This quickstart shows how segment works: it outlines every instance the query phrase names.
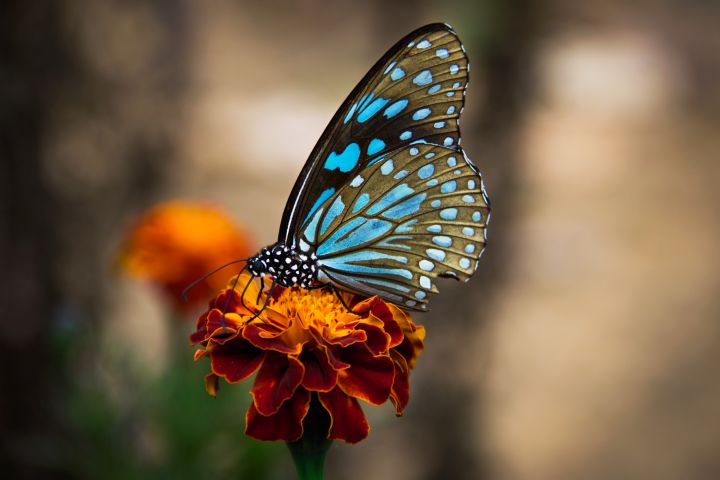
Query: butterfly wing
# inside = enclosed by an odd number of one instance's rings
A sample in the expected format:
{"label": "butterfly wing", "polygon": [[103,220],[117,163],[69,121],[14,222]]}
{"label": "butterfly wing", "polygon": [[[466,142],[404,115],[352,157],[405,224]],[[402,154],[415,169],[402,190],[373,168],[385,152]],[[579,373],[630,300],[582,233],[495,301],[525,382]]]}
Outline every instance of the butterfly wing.
{"label": "butterfly wing", "polygon": [[285,208],[278,240],[289,246],[297,244],[297,233],[309,220],[320,205],[337,192],[369,164],[369,160],[412,143],[432,143],[446,146],[457,145],[460,141],[458,120],[463,108],[468,75],[468,61],[463,47],[454,31],[446,24],[431,24],[414,31],[395,44],[371,69],[351,93],[336,113],[313,150],[294,186]]}
{"label": "butterfly wing", "polygon": [[365,295],[377,295],[386,300],[411,309],[426,310],[430,294],[438,293],[433,281],[437,276],[448,276],[466,281],[474,272],[486,241],[485,230],[489,213],[488,202],[479,173],[461,150],[430,144],[417,144],[403,147],[386,155],[372,158],[369,165],[336,193],[327,197],[300,232],[298,240],[301,249],[315,252],[320,271],[319,279]]}

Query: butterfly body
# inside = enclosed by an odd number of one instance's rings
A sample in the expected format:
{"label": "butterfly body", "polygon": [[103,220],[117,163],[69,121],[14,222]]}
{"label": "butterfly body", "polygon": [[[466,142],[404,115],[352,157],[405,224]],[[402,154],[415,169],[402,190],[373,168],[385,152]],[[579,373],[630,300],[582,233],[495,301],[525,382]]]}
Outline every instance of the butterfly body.
{"label": "butterfly body", "polygon": [[304,288],[311,288],[317,286],[318,267],[316,255],[299,252],[279,242],[272,245],[265,247],[256,255],[247,260],[247,270],[254,276],[263,277],[267,274],[272,276],[279,285],[288,288],[298,286]]}
{"label": "butterfly body", "polygon": [[489,219],[489,202],[479,172],[460,146],[459,118],[463,110],[469,66],[465,51],[454,31],[446,24],[431,24],[414,31],[395,44],[370,70],[348,97],[333,118],[310,155],[294,186],[284,211],[277,243],[265,248],[248,261],[247,267],[254,276],[271,275],[276,284],[309,288],[326,285],[369,296],[375,295],[404,308],[426,311],[430,295],[438,292],[433,280],[440,276],[466,281],[474,272],[486,241],[486,226]]}

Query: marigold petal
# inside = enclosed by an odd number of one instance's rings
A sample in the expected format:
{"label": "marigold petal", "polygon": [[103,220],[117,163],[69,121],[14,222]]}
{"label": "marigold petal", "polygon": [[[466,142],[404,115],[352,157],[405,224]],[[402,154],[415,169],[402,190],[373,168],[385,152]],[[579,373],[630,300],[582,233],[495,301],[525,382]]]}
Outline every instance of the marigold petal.
{"label": "marigold petal", "polygon": [[205,343],[212,339],[214,342],[222,344],[234,339],[238,334],[244,321],[236,314],[232,313],[228,313],[223,316],[222,310],[212,309],[200,317],[198,324],[198,329],[189,337],[192,344],[198,344]]}
{"label": "marigold petal", "polygon": [[394,377],[394,363],[388,356],[374,356],[364,345],[347,347],[341,351],[341,359],[350,365],[349,369],[338,371],[338,386],[349,395],[366,401],[374,405],[380,405],[389,399]]}
{"label": "marigold petal", "polygon": [[210,374],[206,375],[205,380],[205,384],[206,392],[213,397],[216,397],[219,389],[219,377],[211,372]]}
{"label": "marigold petal", "polygon": [[390,347],[397,345],[402,342],[404,334],[401,323],[408,320],[408,314],[396,306],[382,301],[377,298],[372,305],[371,313],[383,322],[385,332],[391,336]]}
{"label": "marigold petal", "polygon": [[236,341],[231,342],[213,349],[209,354],[211,358],[211,369],[213,373],[224,378],[230,383],[236,383],[241,381],[253,374],[264,360],[266,353],[254,347],[248,341],[236,339]]}
{"label": "marigold petal", "polygon": [[[217,309],[221,311],[247,314],[251,312],[242,306],[240,296],[238,292],[229,288],[224,290],[209,302],[209,309]],[[231,281],[234,281],[234,277]]]}
{"label": "marigold petal", "polygon": [[[184,201],[173,201],[156,205],[142,214],[129,229],[118,256],[118,265],[131,275],[148,279],[162,287],[174,305],[182,311],[188,311],[223,287],[224,282],[216,276],[203,276],[209,270],[231,260],[246,257],[254,251],[246,231],[221,210],[211,205]],[[182,300],[181,294],[187,285],[197,280],[195,286],[188,292],[187,303]]]}
{"label": "marigold petal", "polygon": [[359,303],[354,308],[355,312],[368,314],[369,318],[375,320],[381,324],[385,333],[390,336],[389,346],[392,347],[399,344],[403,338],[403,331],[397,317],[403,318],[407,315],[400,309],[391,304],[385,302],[378,297],[372,297]]}
{"label": "marigold petal", "polygon": [[337,372],[333,367],[330,362],[326,348],[321,346],[317,348],[305,349],[301,355],[300,360],[305,368],[305,373],[302,382],[302,386],[308,390],[327,392],[336,386],[338,376]]}
{"label": "marigold petal", "polygon": [[246,325],[242,332],[242,336],[257,347],[266,350],[273,350],[277,352],[296,355],[301,353],[303,343],[297,342],[289,342],[287,336],[283,335],[284,332],[278,331],[273,327],[260,323],[251,323]]}
{"label": "marigold petal", "polygon": [[255,405],[259,413],[266,416],[275,414],[286,400],[291,398],[302,381],[305,371],[303,364],[295,358],[279,354],[269,353],[266,358],[256,377],[254,384],[250,391]]}
{"label": "marigold petal", "polygon": [[326,352],[330,363],[333,369],[338,371],[350,368],[350,364],[342,361],[334,354],[332,349],[325,347]]}
{"label": "marigold petal", "polygon": [[319,336],[325,341],[323,342],[333,345],[337,345],[342,347],[346,347],[353,344],[364,342],[367,340],[367,335],[365,331],[352,328],[347,328],[347,324],[334,328],[330,327],[323,328]]}
{"label": "marigold petal", "polygon": [[399,353],[391,350],[391,356],[394,362],[395,372],[390,398],[395,407],[397,416],[402,416],[403,412],[409,401],[410,396],[409,373],[409,368],[405,358]]}
{"label": "marigold petal", "polygon": [[411,324],[412,329],[409,330],[405,330],[405,335],[401,344],[395,347],[394,349],[403,355],[407,361],[408,365],[410,369],[414,368],[417,359],[424,349],[423,341],[425,337],[425,328],[419,325]]}
{"label": "marigold petal", "polygon": [[331,417],[331,424],[328,436],[329,439],[342,440],[351,443],[356,443],[366,438],[369,432],[370,428],[369,424],[359,403],[356,399],[346,395],[340,388],[336,388],[328,392],[318,394],[320,401]]}
{"label": "marigold petal", "polygon": [[204,348],[200,348],[196,350],[194,354],[194,361],[196,361],[205,356],[208,354],[208,350]]}
{"label": "marigold petal", "polygon": [[364,343],[374,355],[378,355],[387,352],[390,342],[390,336],[384,332],[381,326],[378,326],[367,323],[361,323],[356,327],[366,332],[367,339]]}
{"label": "marigold petal", "polygon": [[310,393],[302,388],[298,388],[292,398],[284,402],[277,412],[268,416],[261,415],[253,402],[246,413],[246,434],[258,440],[271,441],[295,441],[302,437],[303,431],[302,423],[309,409],[310,399]]}

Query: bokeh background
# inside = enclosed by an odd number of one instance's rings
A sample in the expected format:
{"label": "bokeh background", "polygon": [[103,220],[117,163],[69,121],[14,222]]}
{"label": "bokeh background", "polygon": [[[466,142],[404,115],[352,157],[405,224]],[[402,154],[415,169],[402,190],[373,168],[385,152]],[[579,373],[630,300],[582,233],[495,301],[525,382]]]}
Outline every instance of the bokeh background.
{"label": "bokeh background", "polygon": [[412,29],[435,20],[452,23],[465,43],[473,67],[463,122],[463,144],[483,172],[493,205],[488,247],[475,278],[465,285],[444,281],[431,313],[414,317],[428,328],[426,351],[412,377],[412,399],[404,417],[396,420],[389,406],[366,409],[373,427],[370,437],[357,446],[336,445],[330,452],[326,477],[333,479],[720,479],[720,161],[720,3],[710,0],[571,1],[567,0],[332,1],[173,1],[67,0],[31,2],[7,0],[0,3],[0,352],[0,468],[3,478],[194,478],[295,478],[285,446],[251,441],[242,436],[248,384],[227,387],[213,400],[202,389],[207,364],[194,364],[187,337],[193,328],[193,312],[176,312],[165,295],[116,268],[117,252],[135,219],[158,202],[179,198],[215,203],[248,229],[257,245],[273,242],[287,194],[308,153],[345,95],[389,46]]}

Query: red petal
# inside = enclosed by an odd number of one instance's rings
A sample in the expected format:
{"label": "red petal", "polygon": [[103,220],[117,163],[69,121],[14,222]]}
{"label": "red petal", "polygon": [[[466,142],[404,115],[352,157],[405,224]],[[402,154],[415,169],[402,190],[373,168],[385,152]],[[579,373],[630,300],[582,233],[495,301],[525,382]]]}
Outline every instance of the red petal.
{"label": "red petal", "polygon": [[344,347],[354,344],[364,342],[367,340],[367,334],[362,330],[346,328],[337,328],[333,329],[328,327],[323,329],[320,336],[327,343]]}
{"label": "red petal", "polygon": [[398,316],[406,316],[406,314],[400,309],[377,298],[372,301],[370,312],[371,311],[372,315],[379,319],[383,322],[385,331],[390,337],[390,346],[398,345],[403,339],[403,332],[401,327],[396,318]]}
{"label": "red petal", "polygon": [[373,354],[376,355],[387,352],[389,346],[390,338],[383,330],[381,327],[365,323],[359,323],[356,328],[361,329],[366,332],[367,336],[366,345]]}
{"label": "red petal", "polygon": [[223,291],[212,300],[209,305],[211,309],[217,309],[226,312],[241,312],[245,314],[254,314],[241,306],[240,297],[237,291],[228,289]]}
{"label": "red petal", "polygon": [[389,397],[394,377],[394,363],[388,356],[373,356],[363,345],[346,348],[341,351],[341,357],[343,361],[350,364],[350,368],[338,372],[338,384],[345,393],[375,405],[379,405],[385,402]]}
{"label": "red petal", "polygon": [[256,408],[254,403],[250,405],[246,415],[246,434],[258,440],[275,441],[297,441],[303,434],[302,422],[309,409],[310,393],[300,387],[290,400],[286,401],[275,414],[268,416],[261,415]]}
{"label": "red petal", "polygon": [[330,415],[331,419],[331,424],[328,438],[332,439],[343,440],[349,443],[356,443],[367,437],[370,428],[362,409],[356,399],[348,396],[337,387],[329,392],[318,394],[321,402]]}
{"label": "red petal", "polygon": [[337,372],[330,363],[328,356],[327,349],[322,347],[303,350],[300,359],[305,368],[305,374],[302,381],[302,386],[307,389],[313,391],[321,391],[326,392],[334,388],[337,383]]}
{"label": "red petal", "polygon": [[326,347],[325,350],[327,354],[329,361],[331,365],[334,370],[341,370],[349,368],[350,366],[349,364],[342,361],[337,357],[332,350]]}
{"label": "red petal", "polygon": [[224,343],[235,338],[242,324],[242,320],[236,313],[227,313],[223,315],[222,311],[217,309],[212,309],[202,316],[199,322],[199,328],[190,338],[192,343],[197,344],[208,340],[211,338],[218,343]]}
{"label": "red petal", "polygon": [[275,414],[286,400],[292,397],[303,378],[304,372],[304,367],[296,358],[270,352],[266,357],[265,361],[260,369],[250,392],[259,413],[265,416]]}
{"label": "red petal", "polygon": [[291,345],[287,345],[284,340],[283,332],[260,323],[252,323],[247,325],[242,332],[242,336],[254,345],[264,350],[273,350],[281,353],[292,354],[300,354],[302,349],[302,343],[294,343]]}
{"label": "red petal", "polygon": [[406,335],[401,343],[393,349],[403,355],[407,362],[409,367],[413,368],[418,357],[422,352],[424,348],[423,340],[425,335],[425,330],[423,326],[412,324],[413,330],[404,332]]}
{"label": "red petal", "polygon": [[210,354],[211,360],[211,368],[212,372],[219,376],[223,377],[230,383],[236,383],[243,380],[253,374],[264,360],[265,356],[265,352],[254,347],[244,340],[237,340],[213,349]]}
{"label": "red petal", "polygon": [[205,378],[205,387],[208,394],[215,397],[217,396],[217,392],[219,388],[219,377],[213,373],[209,373]]}
{"label": "red petal", "polygon": [[395,407],[397,416],[401,416],[410,399],[409,368],[404,357],[398,353],[393,351],[391,355],[395,363],[395,374],[390,397]]}

